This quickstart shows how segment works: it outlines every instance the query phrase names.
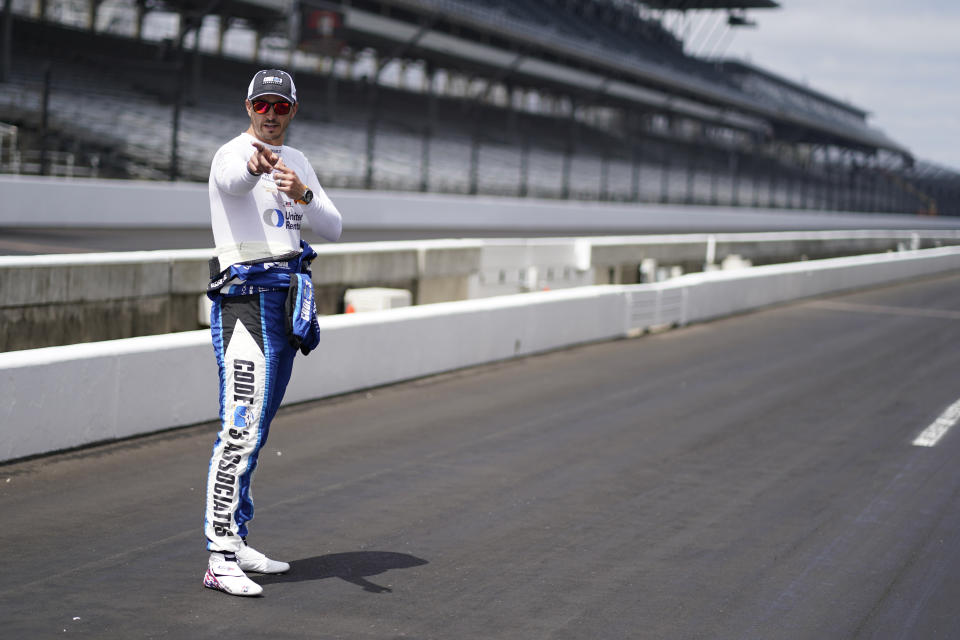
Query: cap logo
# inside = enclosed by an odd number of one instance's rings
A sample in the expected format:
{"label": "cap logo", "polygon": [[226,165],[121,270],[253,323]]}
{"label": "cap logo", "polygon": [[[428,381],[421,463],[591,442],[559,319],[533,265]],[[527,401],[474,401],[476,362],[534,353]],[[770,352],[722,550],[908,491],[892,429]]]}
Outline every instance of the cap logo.
{"label": "cap logo", "polygon": [[247,90],[247,98],[251,100],[255,97],[267,94],[273,94],[280,95],[295,103],[297,102],[297,91],[292,77],[285,71],[274,69],[266,69],[257,72],[250,81]]}

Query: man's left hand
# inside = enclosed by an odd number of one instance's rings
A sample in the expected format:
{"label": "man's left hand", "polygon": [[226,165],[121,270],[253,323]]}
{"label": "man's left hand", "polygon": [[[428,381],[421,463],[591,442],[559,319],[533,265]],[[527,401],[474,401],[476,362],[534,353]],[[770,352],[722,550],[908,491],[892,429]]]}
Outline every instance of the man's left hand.
{"label": "man's left hand", "polygon": [[286,166],[281,158],[277,164],[273,174],[274,181],[279,191],[283,193],[293,200],[298,200],[304,195],[308,188],[299,178],[293,169]]}

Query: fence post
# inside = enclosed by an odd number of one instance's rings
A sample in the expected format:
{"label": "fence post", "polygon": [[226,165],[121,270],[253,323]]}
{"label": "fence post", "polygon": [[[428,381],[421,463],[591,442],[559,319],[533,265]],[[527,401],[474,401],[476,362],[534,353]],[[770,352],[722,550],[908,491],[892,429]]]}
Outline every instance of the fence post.
{"label": "fence post", "polygon": [[2,38],[2,44],[0,50],[0,82],[5,82],[9,80],[10,76],[12,49],[12,0],[4,0],[3,13]]}
{"label": "fence post", "polygon": [[43,69],[43,87],[41,111],[40,136],[41,143],[40,156],[40,175],[48,175],[47,157],[49,116],[49,107],[52,75],[52,71],[50,62],[45,62]]}

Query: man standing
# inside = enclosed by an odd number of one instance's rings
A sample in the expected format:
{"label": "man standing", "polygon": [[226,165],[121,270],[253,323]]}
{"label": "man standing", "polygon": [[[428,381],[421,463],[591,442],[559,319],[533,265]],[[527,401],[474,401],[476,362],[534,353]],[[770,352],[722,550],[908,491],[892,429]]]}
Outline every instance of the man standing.
{"label": "man standing", "polygon": [[342,226],[341,215],[324,192],[311,165],[300,151],[284,144],[286,131],[299,106],[293,78],[283,70],[259,70],[249,84],[245,105],[251,123],[246,131],[222,146],[213,159],[208,182],[215,250],[211,265],[211,333],[219,369],[221,426],[209,464],[204,529],[210,555],[203,585],[234,595],[256,596],[263,588],[248,578],[244,572],[284,573],[290,565],[270,559],[246,544],[247,524],[253,517],[251,481],[272,420],[282,400],[298,347],[306,355],[318,342],[318,329],[308,263],[317,255],[299,236],[304,216],[315,232],[328,241],[338,240]]}

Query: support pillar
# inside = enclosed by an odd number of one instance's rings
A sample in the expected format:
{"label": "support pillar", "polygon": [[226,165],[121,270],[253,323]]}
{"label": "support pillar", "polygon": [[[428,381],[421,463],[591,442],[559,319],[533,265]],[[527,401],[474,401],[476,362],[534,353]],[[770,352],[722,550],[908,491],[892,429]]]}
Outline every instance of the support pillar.
{"label": "support pillar", "polygon": [[43,69],[43,89],[41,107],[41,118],[39,135],[41,144],[40,155],[40,174],[45,176],[48,175],[47,149],[49,141],[48,129],[49,117],[49,108],[52,74],[50,62],[45,62]]}
{"label": "support pillar", "polygon": [[0,43],[0,82],[5,82],[9,80],[11,72],[12,62],[12,0],[4,0],[3,13],[2,36],[2,43]]}
{"label": "support pillar", "polygon": [[96,30],[96,24],[100,5],[103,0],[88,0],[88,5],[87,26],[88,30],[92,32]]}
{"label": "support pillar", "polygon": [[436,129],[438,114],[438,103],[435,88],[436,68],[428,64],[425,70],[425,83],[427,91],[427,118],[424,124],[422,143],[420,187],[421,192],[429,192],[430,172],[430,153],[433,134]]}
{"label": "support pillar", "polygon": [[799,203],[799,209],[808,209],[807,202],[808,181],[809,155],[805,158],[800,154],[798,149],[798,162],[799,174],[798,179],[799,183],[798,187]]}
{"label": "support pillar", "polygon": [[251,58],[253,62],[257,62],[259,59],[263,34],[259,29],[255,31],[255,38],[253,46],[252,56]]}
{"label": "support pillar", "polygon": [[374,183],[374,173],[376,134],[379,122],[379,93],[375,79],[368,79],[368,84],[369,98],[368,102],[370,111],[367,125],[366,148],[366,160],[364,186],[367,189],[373,189]]}
{"label": "support pillar", "polygon": [[478,192],[479,170],[479,158],[481,127],[480,122],[482,115],[476,113],[472,128],[473,132],[471,138],[471,143],[469,172],[468,193],[475,196]]}
{"label": "support pillar", "polygon": [[326,78],[325,107],[323,115],[324,121],[333,122],[337,116],[336,112],[337,102],[338,80],[336,72],[336,68],[339,57],[335,55],[329,58],[330,63]]}
{"label": "support pillar", "polygon": [[577,133],[577,123],[575,118],[576,108],[576,104],[572,98],[570,100],[570,110],[568,124],[568,135],[563,159],[561,185],[561,199],[569,199],[571,194],[570,183],[572,164],[572,157],[575,149]]}
{"label": "support pillar", "polygon": [[508,82],[506,88],[508,98],[507,113],[507,129],[511,138],[516,139],[518,131],[518,114],[517,101],[516,97],[518,92],[522,90],[514,86]]}
{"label": "support pillar", "polygon": [[710,205],[715,206],[718,204],[719,197],[718,193],[719,185],[719,169],[712,160],[709,165],[710,175],[710,196],[709,201]]}
{"label": "support pillar", "polygon": [[192,71],[191,75],[192,85],[190,91],[190,104],[195,104],[198,98],[202,93],[203,82],[202,59],[200,53],[200,33],[202,21],[202,16],[197,21],[194,30],[195,40],[192,55]]}
{"label": "support pillar", "polygon": [[777,184],[777,172],[779,161],[775,150],[773,161],[768,164],[769,172],[768,192],[767,205],[770,208],[776,208],[777,206],[776,192]]}
{"label": "support pillar", "polygon": [[527,197],[529,193],[529,168],[530,146],[530,137],[528,133],[524,133],[522,137],[522,142],[520,162],[520,180],[517,194],[521,197]]}
{"label": "support pillar", "polygon": [[[669,178],[671,170],[671,158],[670,151],[668,146],[662,146],[661,149],[664,157],[661,166],[661,177],[660,202],[665,204],[669,202]],[[666,145],[666,143],[661,143],[662,145]]]}
{"label": "support pillar", "polygon": [[739,164],[739,154],[735,151],[731,151],[729,155],[728,164],[729,170],[731,177],[731,206],[740,206],[739,181],[740,183]]}
{"label": "support pillar", "polygon": [[146,0],[137,0],[135,3],[134,35],[135,41],[142,41],[143,29],[146,13]]}
{"label": "support pillar", "polygon": [[601,165],[599,191],[599,199],[602,201],[610,200],[609,187],[609,169],[610,157],[609,153],[605,151],[601,159]]}
{"label": "support pillar", "polygon": [[636,202],[640,202],[640,173],[641,169],[640,164],[640,143],[639,139],[633,139],[631,145],[631,201]]}
{"label": "support pillar", "polygon": [[185,63],[183,47],[183,35],[178,40],[175,54],[175,85],[171,135],[171,154],[169,166],[169,179],[172,183],[179,178],[179,154],[178,143],[184,88],[184,81]]}

